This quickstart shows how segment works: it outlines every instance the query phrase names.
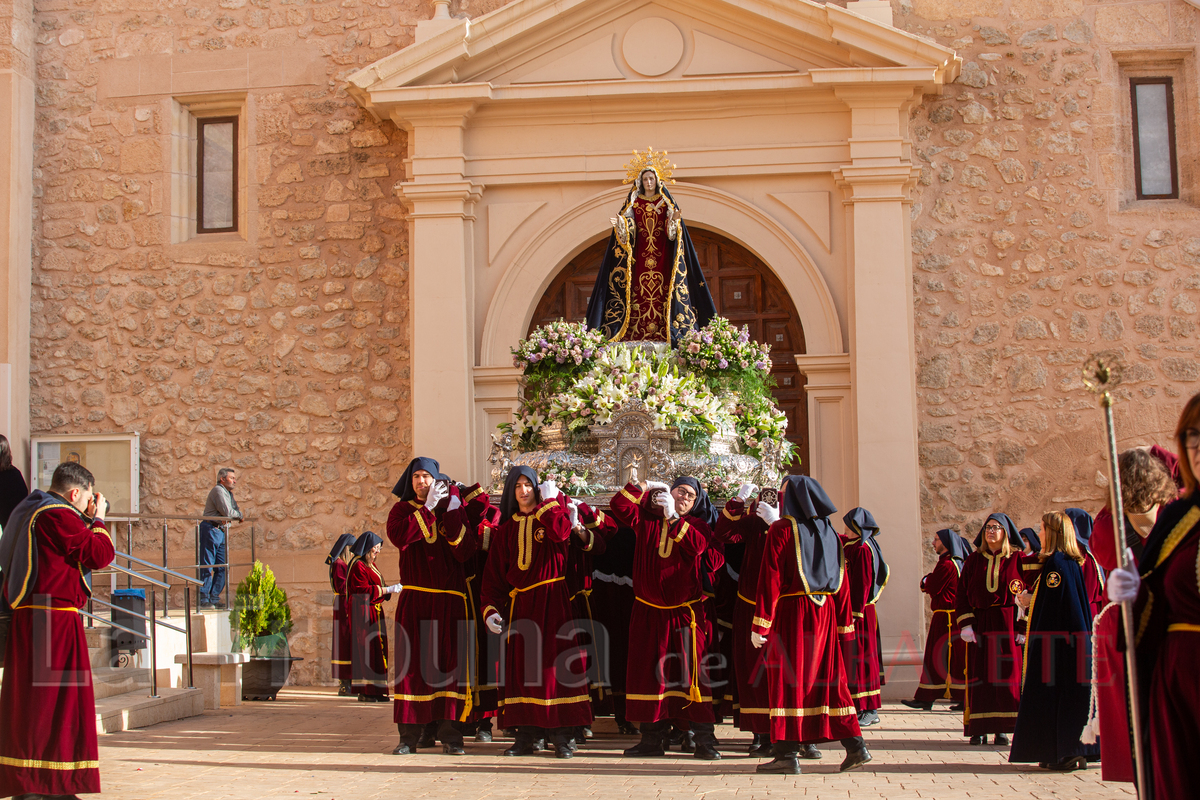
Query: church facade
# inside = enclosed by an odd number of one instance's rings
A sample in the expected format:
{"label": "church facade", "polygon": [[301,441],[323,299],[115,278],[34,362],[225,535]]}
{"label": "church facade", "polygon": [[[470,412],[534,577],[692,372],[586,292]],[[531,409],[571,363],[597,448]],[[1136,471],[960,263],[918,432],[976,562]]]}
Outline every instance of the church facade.
{"label": "church facade", "polygon": [[[516,405],[520,383],[509,353],[569,264],[607,237],[633,149],[665,149],[676,166],[671,188],[690,229],[741,248],[770,270],[803,332],[795,353],[807,463],[841,509],[865,505],[879,520],[892,575],[880,613],[886,650],[918,650],[925,606],[917,587],[933,529],[955,525],[972,534],[989,511],[1005,510],[1025,526],[1053,507],[1102,504],[1103,434],[1079,370],[1089,352],[1120,348],[1129,366],[1117,425],[1128,443],[1167,442],[1181,401],[1200,387],[1195,320],[1200,294],[1196,45],[1200,10],[1183,0],[1121,3],[1011,0],[816,3],[805,0],[630,2],[623,0],[289,3],[213,0],[178,9],[162,2],[10,2],[5,139],[6,335],[0,370],[0,418],[15,443],[37,432],[141,431],[143,512],[197,513],[220,465],[238,466],[248,515],[259,517],[259,553],[292,593],[304,681],[328,678],[328,593],[322,557],[337,534],[382,527],[396,476],[412,455],[432,455],[459,481],[485,480],[491,433]],[[739,283],[718,278],[718,306],[737,307]],[[191,553],[187,530],[171,531],[173,552]]]}

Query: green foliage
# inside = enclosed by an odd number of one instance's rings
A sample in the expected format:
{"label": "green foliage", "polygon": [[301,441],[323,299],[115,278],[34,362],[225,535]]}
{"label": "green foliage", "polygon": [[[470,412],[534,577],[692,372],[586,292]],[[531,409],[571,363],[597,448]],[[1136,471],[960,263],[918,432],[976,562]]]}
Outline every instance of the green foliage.
{"label": "green foliage", "polygon": [[287,636],[294,627],[286,591],[277,585],[272,570],[256,560],[249,575],[238,585],[230,615],[230,620],[234,651],[240,652],[247,648],[253,656],[289,656]]}

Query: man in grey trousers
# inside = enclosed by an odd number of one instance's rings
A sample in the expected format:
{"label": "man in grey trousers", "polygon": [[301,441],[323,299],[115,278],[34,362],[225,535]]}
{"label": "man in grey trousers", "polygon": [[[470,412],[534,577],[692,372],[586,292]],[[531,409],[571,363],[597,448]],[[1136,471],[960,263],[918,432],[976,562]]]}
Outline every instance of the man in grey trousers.
{"label": "man in grey trousers", "polygon": [[[241,521],[243,516],[233,495],[233,490],[237,481],[236,469],[226,467],[218,470],[217,483],[208,494],[203,513],[207,517],[231,517]],[[200,524],[200,553],[199,564],[204,565],[224,564],[228,562],[227,538],[229,522],[219,523],[206,520]],[[226,584],[227,566],[205,568],[201,567],[200,578],[204,581],[200,591],[200,608],[225,608],[222,596]]]}

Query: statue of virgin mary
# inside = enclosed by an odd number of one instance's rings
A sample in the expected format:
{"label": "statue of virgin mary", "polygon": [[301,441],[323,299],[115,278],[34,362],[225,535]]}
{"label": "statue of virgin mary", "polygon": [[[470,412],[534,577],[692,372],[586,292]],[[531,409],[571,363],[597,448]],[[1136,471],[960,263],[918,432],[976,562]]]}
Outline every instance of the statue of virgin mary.
{"label": "statue of virgin mary", "polygon": [[648,149],[644,155],[635,151],[633,161],[627,165],[627,181],[635,184],[616,217],[612,219],[613,229],[587,309],[587,327],[602,330],[610,341],[669,341],[673,347],[690,330],[701,328],[715,315],[715,308],[680,211],[664,183],[670,179],[672,169],[665,154]]}

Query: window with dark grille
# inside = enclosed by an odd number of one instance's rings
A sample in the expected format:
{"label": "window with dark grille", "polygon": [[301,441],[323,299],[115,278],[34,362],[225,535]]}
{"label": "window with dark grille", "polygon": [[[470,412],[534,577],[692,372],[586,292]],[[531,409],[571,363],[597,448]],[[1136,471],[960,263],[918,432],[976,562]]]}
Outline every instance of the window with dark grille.
{"label": "window with dark grille", "polygon": [[1130,78],[1135,177],[1137,197],[1141,199],[1167,199],[1179,197],[1174,110],[1173,81],[1167,77]]}
{"label": "window with dark grille", "polygon": [[197,119],[197,233],[207,233],[236,231],[238,226],[238,117],[215,117]]}

